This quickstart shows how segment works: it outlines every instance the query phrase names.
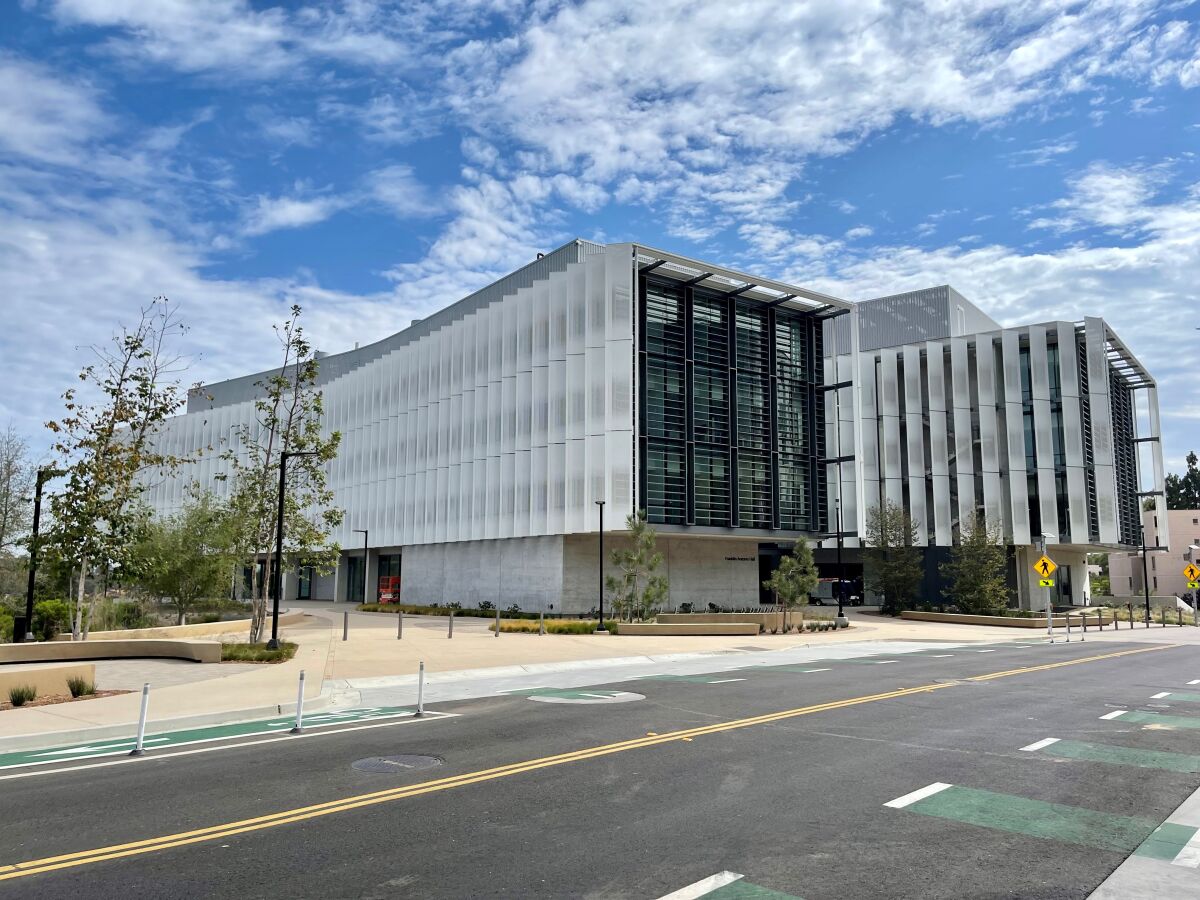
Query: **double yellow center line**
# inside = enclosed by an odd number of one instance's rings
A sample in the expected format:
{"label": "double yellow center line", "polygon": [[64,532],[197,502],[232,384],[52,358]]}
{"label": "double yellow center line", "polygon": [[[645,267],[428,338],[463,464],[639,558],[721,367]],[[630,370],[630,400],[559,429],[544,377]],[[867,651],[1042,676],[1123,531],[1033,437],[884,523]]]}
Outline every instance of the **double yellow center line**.
{"label": "double yellow center line", "polygon": [[[818,704],[704,726],[637,738],[472,772],[409,786],[373,792],[271,814],[143,840],[34,860],[0,867],[0,881],[13,879],[224,838],[403,799],[508,777],[528,772],[677,741],[688,741],[700,736],[772,723],[810,714],[935,691],[954,686],[958,682],[948,681]],[[1180,645],[1157,645],[1152,647],[1123,651],[971,677],[964,681],[982,681],[1166,649]]]}

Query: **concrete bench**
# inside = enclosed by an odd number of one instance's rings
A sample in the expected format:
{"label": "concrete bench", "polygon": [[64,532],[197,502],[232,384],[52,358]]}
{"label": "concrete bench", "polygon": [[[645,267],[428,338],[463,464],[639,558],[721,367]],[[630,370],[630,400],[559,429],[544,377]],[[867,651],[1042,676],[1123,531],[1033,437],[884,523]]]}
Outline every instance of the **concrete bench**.
{"label": "concrete bench", "polygon": [[70,691],[67,682],[69,678],[76,677],[95,684],[95,665],[90,663],[70,663],[61,665],[36,665],[16,664],[0,669],[0,699],[7,699],[10,688],[25,685],[34,686],[39,697],[68,695]]}
{"label": "concrete bench", "polygon": [[217,641],[196,640],[142,639],[65,642],[36,642],[0,645],[0,664],[12,663],[134,658],[175,658],[204,663],[217,663],[221,661],[221,643]]}

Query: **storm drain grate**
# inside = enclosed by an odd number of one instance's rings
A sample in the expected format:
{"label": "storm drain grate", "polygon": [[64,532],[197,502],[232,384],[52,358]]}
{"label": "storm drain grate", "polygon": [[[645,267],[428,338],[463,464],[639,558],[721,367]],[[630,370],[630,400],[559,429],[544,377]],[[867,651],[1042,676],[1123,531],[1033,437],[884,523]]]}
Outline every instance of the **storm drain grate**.
{"label": "storm drain grate", "polygon": [[351,767],[358,771],[374,774],[404,774],[408,772],[432,768],[442,764],[443,760],[434,756],[411,755],[396,755],[364,758],[354,762]]}

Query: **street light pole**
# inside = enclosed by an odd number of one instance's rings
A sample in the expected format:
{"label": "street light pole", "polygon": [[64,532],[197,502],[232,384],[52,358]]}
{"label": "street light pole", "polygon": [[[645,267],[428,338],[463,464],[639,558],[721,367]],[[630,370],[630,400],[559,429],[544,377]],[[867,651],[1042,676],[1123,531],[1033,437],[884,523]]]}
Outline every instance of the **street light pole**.
{"label": "street light pole", "polygon": [[272,612],[272,633],[266,649],[279,649],[278,631],[280,602],[283,584],[282,566],[286,472],[287,461],[291,458],[319,455],[315,452],[296,452],[283,450],[280,454],[275,559],[275,569],[272,580],[273,607]]}
{"label": "street light pole", "polygon": [[604,577],[603,573],[604,563],[604,508],[606,500],[594,500],[599,509],[599,621],[596,633],[602,633],[607,634],[604,617]]}
{"label": "street light pole", "polygon": [[370,602],[368,598],[368,562],[369,558],[368,541],[369,529],[353,529],[353,533],[362,533],[364,536],[364,542],[363,547],[364,551],[363,564],[363,579],[364,583],[363,590],[363,603],[366,604]]}
{"label": "street light pole", "polygon": [[[64,474],[61,470],[50,467],[42,467],[37,470],[34,501],[32,528],[29,549],[29,568],[26,601],[26,628],[21,640],[28,642],[34,639],[32,628],[40,519],[41,503],[44,484],[49,479]],[[14,641],[18,639],[14,634]]]}
{"label": "street light pole", "polygon": [[1143,567],[1143,580],[1145,604],[1145,619],[1147,627],[1150,627],[1151,617],[1151,611],[1149,585],[1147,557],[1147,550],[1145,540],[1145,531],[1144,524],[1140,524],[1139,528],[1141,544],[1141,552]]}
{"label": "street light pole", "polygon": [[842,625],[844,621],[848,624],[844,612],[844,572],[842,555],[843,545],[842,508],[839,496],[835,501],[837,536],[838,597],[837,625]]}

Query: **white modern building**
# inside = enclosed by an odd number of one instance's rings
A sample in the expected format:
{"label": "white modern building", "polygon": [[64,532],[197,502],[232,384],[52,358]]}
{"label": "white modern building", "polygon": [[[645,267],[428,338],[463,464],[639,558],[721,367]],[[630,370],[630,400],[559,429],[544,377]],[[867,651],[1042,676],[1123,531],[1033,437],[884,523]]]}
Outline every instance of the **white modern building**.
{"label": "white modern building", "polygon": [[[817,562],[832,577],[838,506],[850,574],[860,563],[858,544],[868,506],[888,497],[909,510],[929,551],[928,599],[937,602],[936,563],[959,536],[959,523],[980,508],[1001,525],[1013,547],[1013,583],[1024,605],[1034,602],[1021,572],[1042,533],[1063,570],[1060,602],[1083,602],[1085,551],[1135,544],[1139,495],[1162,494],[1154,382],[1100,318],[1004,329],[947,286],[855,304],[797,286],[637,245],[573,241],[470,296],[374,344],[319,359],[327,430],[342,433],[341,451],[327,474],[346,521],[334,538],[343,549],[336,573],[322,577],[288,567],[284,596],[357,601],[365,590],[361,530],[367,530],[367,594],[386,577],[399,577],[404,602],[499,606],[573,614],[597,606],[601,500],[609,547],[631,511],[644,509],[658,532],[672,603],[744,608],[762,600],[761,582],[798,536],[825,541]],[[235,425],[250,422],[262,373],[203,387],[162,435],[179,454],[221,445]],[[216,450],[179,478],[152,485],[149,500],[161,512],[177,508],[191,479],[222,493]],[[1145,422],[1137,432],[1139,394]]]}
{"label": "white modern building", "polygon": [[916,526],[918,542],[927,547],[924,598],[940,601],[937,566],[960,539],[962,526],[981,513],[1001,531],[1012,549],[1010,580],[1022,607],[1041,609],[1047,597],[1032,566],[1044,547],[1059,567],[1050,599],[1056,605],[1083,605],[1089,598],[1086,553],[1134,547],[1139,541],[1139,509],[1146,496],[1165,504],[1156,385],[1152,377],[1100,317],[1003,328],[948,285],[857,303],[853,315],[829,326],[826,381],[837,388],[828,410],[829,456],[835,463],[830,492],[842,498],[844,517],[863,533],[866,507],[887,500],[903,507]]}

